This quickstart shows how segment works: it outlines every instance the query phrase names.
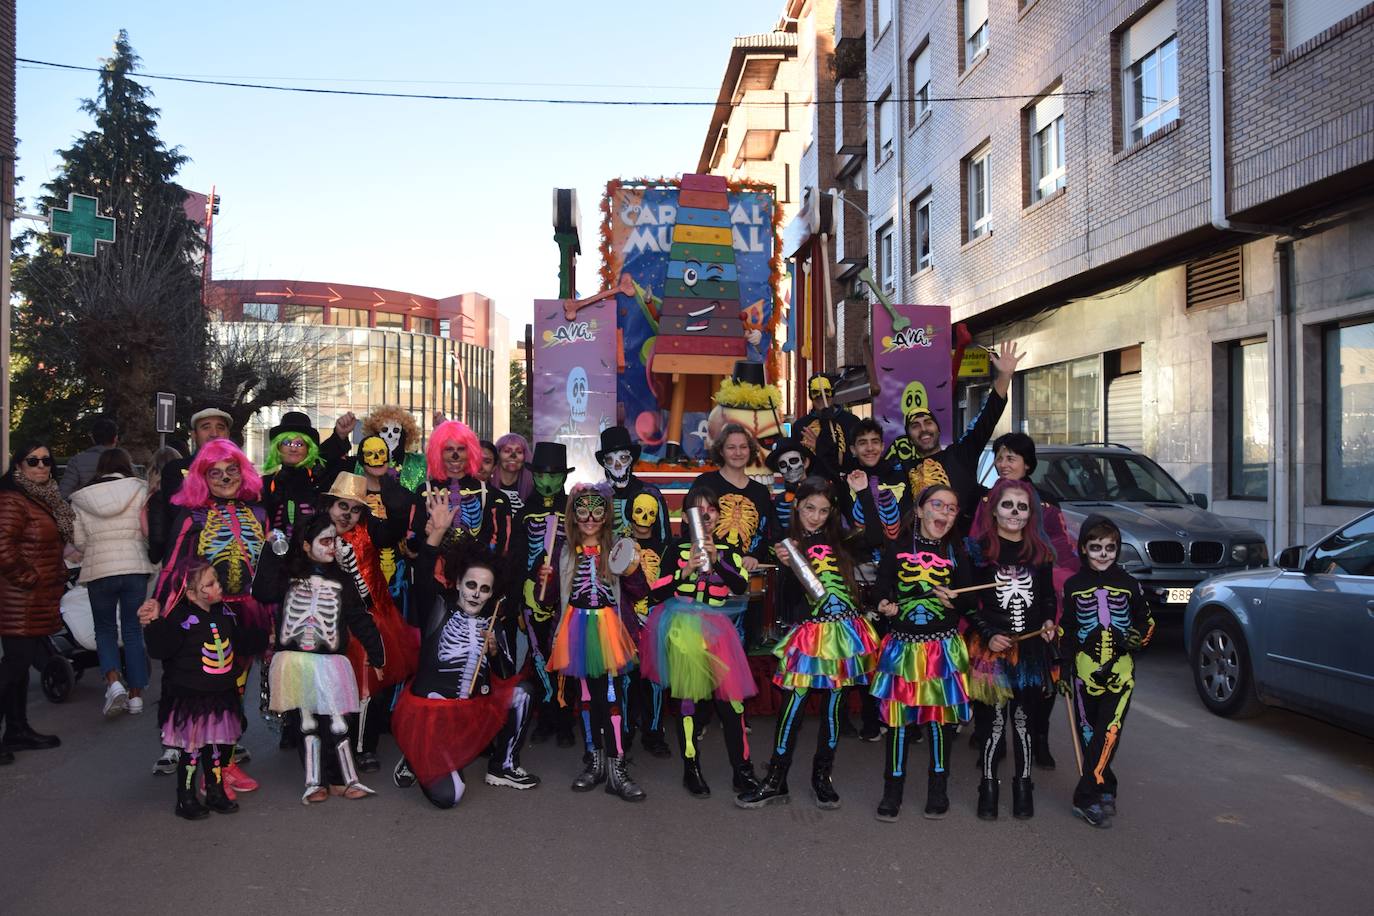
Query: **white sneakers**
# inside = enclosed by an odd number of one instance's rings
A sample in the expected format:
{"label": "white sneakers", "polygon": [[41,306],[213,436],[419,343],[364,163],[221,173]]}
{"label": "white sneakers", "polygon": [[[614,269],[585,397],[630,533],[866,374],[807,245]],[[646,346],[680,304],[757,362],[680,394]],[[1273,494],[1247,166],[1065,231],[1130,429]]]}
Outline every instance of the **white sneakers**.
{"label": "white sneakers", "polygon": [[161,755],[153,767],[153,771],[154,775],[170,775],[175,774],[179,761],[180,753],[176,748],[164,747]]}
{"label": "white sneakers", "polygon": [[[110,717],[118,715],[126,711],[129,706],[129,698],[127,690],[121,682],[115,681],[108,685],[103,706],[103,716]],[[139,704],[141,712],[141,700]]]}
{"label": "white sneakers", "polygon": [[144,700],[140,697],[135,697],[131,696],[128,700],[127,705],[127,713],[130,715],[138,715],[142,713],[144,709]]}

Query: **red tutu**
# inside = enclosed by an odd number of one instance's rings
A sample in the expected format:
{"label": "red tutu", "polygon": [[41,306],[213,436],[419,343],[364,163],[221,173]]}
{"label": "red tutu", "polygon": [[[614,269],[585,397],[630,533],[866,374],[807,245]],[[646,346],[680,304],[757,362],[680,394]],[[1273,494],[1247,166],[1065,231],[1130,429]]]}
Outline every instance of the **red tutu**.
{"label": "red tutu", "polygon": [[360,698],[376,695],[385,688],[409,680],[417,672],[420,641],[419,630],[406,624],[388,597],[385,601],[373,605],[371,615],[381,637],[385,653],[385,666],[382,679],[378,679],[374,671],[367,667],[366,651],[359,639],[350,639],[347,654],[357,679]]}
{"label": "red tutu", "polygon": [[391,729],[396,742],[422,786],[431,786],[452,771],[460,771],[487,748],[506,722],[512,694],[519,681],[518,676],[508,679],[492,678],[491,692],[460,700],[416,697],[407,684],[392,713]]}

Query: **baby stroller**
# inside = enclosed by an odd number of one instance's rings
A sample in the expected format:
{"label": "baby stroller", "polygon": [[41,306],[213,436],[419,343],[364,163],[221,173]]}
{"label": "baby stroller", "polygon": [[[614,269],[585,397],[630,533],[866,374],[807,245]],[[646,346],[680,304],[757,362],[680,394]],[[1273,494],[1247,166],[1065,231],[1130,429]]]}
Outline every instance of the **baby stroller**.
{"label": "baby stroller", "polygon": [[48,650],[47,657],[38,666],[42,691],[50,702],[61,703],[67,700],[76,683],[86,669],[99,666],[92,613],[86,586],[76,584],[80,568],[69,568],[67,589],[60,603],[60,612],[63,623],[62,629],[46,640]]}

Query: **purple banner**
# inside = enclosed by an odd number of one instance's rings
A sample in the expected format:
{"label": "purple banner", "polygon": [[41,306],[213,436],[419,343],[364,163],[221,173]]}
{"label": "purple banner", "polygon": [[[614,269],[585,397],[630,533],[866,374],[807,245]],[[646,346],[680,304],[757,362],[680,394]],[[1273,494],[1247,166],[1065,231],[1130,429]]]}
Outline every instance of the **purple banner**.
{"label": "purple banner", "polygon": [[874,418],[883,425],[886,443],[905,433],[903,418],[914,409],[928,409],[939,423],[944,445],[952,441],[952,389],[951,378],[952,350],[951,315],[949,306],[925,305],[895,305],[893,310],[911,323],[907,328],[894,332],[892,315],[880,304],[874,304],[872,315],[874,362],[880,389],[874,403]]}
{"label": "purple banner", "polygon": [[569,482],[604,480],[604,472],[595,459],[603,429],[616,424],[617,351],[616,338],[616,306],[614,298],[608,298],[578,310],[572,322],[565,319],[565,300],[538,300],[534,301],[533,376],[531,387],[535,441],[562,442],[566,447],[570,466],[574,468]]}

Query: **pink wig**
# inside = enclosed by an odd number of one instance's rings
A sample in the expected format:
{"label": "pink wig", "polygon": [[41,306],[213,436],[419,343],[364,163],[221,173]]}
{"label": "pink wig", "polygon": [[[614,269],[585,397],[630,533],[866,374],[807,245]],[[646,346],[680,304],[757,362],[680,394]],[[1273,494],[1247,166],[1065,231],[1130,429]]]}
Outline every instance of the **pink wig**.
{"label": "pink wig", "polygon": [[[498,439],[494,444],[497,452],[498,466],[501,450],[509,445],[518,445],[523,449],[524,459],[528,463],[532,458],[532,452],[528,441],[518,433],[509,432]],[[533,474],[528,468],[522,468],[518,479],[517,488],[522,500],[528,501],[533,491]]]}
{"label": "pink wig", "polygon": [[[980,502],[971,528],[971,536],[979,545],[985,557],[994,564],[1017,562],[1035,566],[1054,562],[1055,554],[1043,527],[1043,513],[1040,500],[1034,486],[1027,481],[1002,478],[997,481],[986,496]],[[1019,491],[1026,495],[1030,508],[1030,517],[1023,531],[1020,556],[1012,558],[999,559],[1000,547],[995,509],[1007,491]]]}
{"label": "pink wig", "polygon": [[245,454],[230,440],[221,438],[209,441],[197,451],[181,487],[170,502],[183,507],[192,508],[204,507],[210,503],[210,494],[207,477],[212,465],[224,461],[235,461],[241,473],[241,486],[236,498],[250,502],[259,500],[262,490],[262,478]]}
{"label": "pink wig", "polygon": [[465,447],[468,465],[467,476],[475,476],[480,469],[482,456],[479,440],[470,428],[461,422],[450,420],[440,424],[431,434],[426,452],[427,460],[427,467],[430,478],[437,480],[448,480],[448,473],[444,466],[443,455],[444,448],[452,443]]}

